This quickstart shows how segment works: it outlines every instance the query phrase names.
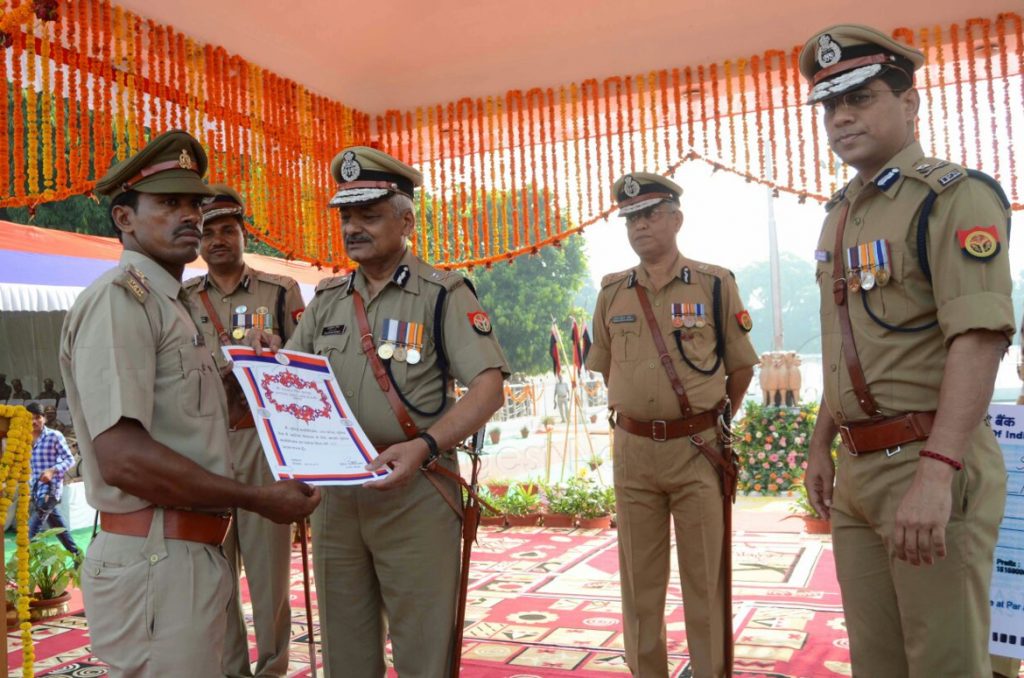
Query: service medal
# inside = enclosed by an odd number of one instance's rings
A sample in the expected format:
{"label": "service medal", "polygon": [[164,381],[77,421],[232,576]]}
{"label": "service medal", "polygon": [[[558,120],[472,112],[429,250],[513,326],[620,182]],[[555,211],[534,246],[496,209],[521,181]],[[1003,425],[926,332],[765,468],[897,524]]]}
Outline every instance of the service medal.
{"label": "service medal", "polygon": [[863,290],[868,291],[872,290],[875,286],[876,280],[875,275],[869,270],[865,270],[861,272],[860,285]]}
{"label": "service medal", "polygon": [[421,356],[420,351],[415,348],[408,348],[406,356],[406,362],[410,364],[418,364],[421,360]]}
{"label": "service medal", "polygon": [[683,326],[683,319],[681,316],[677,316],[673,315],[671,320],[673,327],[679,328]]}
{"label": "service medal", "polygon": [[877,283],[880,287],[884,287],[890,282],[891,276],[890,271],[886,268],[880,268],[875,274],[875,278]]}
{"label": "service medal", "polygon": [[383,343],[378,347],[377,352],[378,356],[383,360],[388,360],[393,356],[394,352],[394,346],[389,343]]}
{"label": "service medal", "polygon": [[860,277],[857,271],[852,271],[854,272],[850,272],[847,278],[847,285],[851,292],[860,292]]}
{"label": "service medal", "polygon": [[699,329],[705,327],[707,323],[706,322],[702,316],[699,316],[695,321],[695,327]]}
{"label": "service medal", "polygon": [[395,361],[401,362],[405,362],[407,355],[407,350],[405,346],[401,345],[397,345],[394,349],[392,357]]}
{"label": "service medal", "polygon": [[232,337],[236,340],[242,340],[245,335],[245,329],[241,327],[235,327],[232,332]]}
{"label": "service medal", "polygon": [[681,320],[683,327],[689,328],[693,328],[696,323],[694,316],[690,315],[685,315]]}

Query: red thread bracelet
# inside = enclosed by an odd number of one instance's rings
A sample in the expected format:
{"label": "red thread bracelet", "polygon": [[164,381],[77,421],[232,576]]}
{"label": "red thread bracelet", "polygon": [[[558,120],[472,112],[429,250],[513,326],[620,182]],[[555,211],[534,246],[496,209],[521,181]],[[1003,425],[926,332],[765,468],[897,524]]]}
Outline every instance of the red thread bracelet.
{"label": "red thread bracelet", "polygon": [[952,467],[957,471],[962,470],[964,466],[963,463],[954,459],[939,453],[925,449],[919,451],[919,456],[936,460],[944,463]]}

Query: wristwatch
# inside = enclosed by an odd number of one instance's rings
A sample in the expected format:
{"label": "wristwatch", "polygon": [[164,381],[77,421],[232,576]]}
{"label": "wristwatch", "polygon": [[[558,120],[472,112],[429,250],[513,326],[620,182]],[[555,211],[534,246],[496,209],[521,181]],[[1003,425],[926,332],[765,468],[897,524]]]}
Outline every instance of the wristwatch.
{"label": "wristwatch", "polygon": [[428,455],[422,463],[421,468],[427,470],[440,455],[439,448],[436,440],[428,432],[424,431],[417,436],[422,439],[427,443],[429,450]]}

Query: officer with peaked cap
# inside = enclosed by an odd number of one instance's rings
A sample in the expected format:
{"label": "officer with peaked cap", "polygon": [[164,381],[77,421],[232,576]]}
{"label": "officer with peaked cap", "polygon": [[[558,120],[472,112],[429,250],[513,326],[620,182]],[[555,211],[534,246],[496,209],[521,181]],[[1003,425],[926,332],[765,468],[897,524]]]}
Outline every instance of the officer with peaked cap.
{"label": "officer with peaked cap", "polygon": [[[683,189],[657,174],[634,172],[619,179],[612,188],[625,223],[630,244],[640,259],[640,266],[603,278],[592,324],[594,335],[586,366],[602,374],[608,387],[609,408],[615,412],[614,468],[626,661],[634,676],[670,676],[666,644],[665,601],[670,572],[670,523],[675,527],[688,645],[695,678],[731,676],[731,611],[727,614],[728,565],[722,554],[727,523],[723,500],[722,461],[729,453],[718,443],[719,426],[728,409],[741,403],[758,360],[748,336],[752,324],[730,270],[682,256],[676,241],[684,219],[678,203]],[[663,354],[672,358],[666,367]]]}
{"label": "officer with peaked cap", "polygon": [[[287,340],[293,333],[304,306],[298,284],[291,278],[259,271],[248,266],[243,257],[246,235],[243,198],[227,184],[210,185],[215,195],[203,203],[203,230],[200,254],[209,268],[208,274],[184,282],[189,295],[192,314],[216,363],[223,369],[227,364],[220,347],[243,341],[246,330],[254,326]],[[290,589],[291,561],[291,532],[288,525],[278,524],[248,510],[236,510],[223,549],[234,574],[232,600],[228,613],[224,658],[224,675],[229,677],[258,676],[267,678],[287,674],[291,636]],[[250,411],[245,407],[231,417],[229,438],[234,458],[233,477],[244,484],[265,485],[273,481]],[[255,666],[251,665],[247,630],[243,613],[239,578],[244,564],[252,610],[252,619],[258,651]]]}
{"label": "officer with peaked cap", "polygon": [[[448,676],[451,666],[459,567],[460,495],[454,482],[420,467],[433,462],[457,473],[454,446],[480,428],[504,402],[502,383],[509,370],[488,318],[462,275],[435,269],[411,252],[406,242],[416,225],[412,197],[422,180],[420,172],[382,152],[368,147],[351,147],[338,154],[330,167],[339,189],[329,203],[339,209],[346,252],[360,267],[349,275],[322,281],[286,348],[327,356],[358,422],[381,453],[371,464],[371,471],[393,464],[391,476],[359,486],[324,487],[325,502],[312,518],[314,562],[326,675],[385,676],[384,638],[390,635],[396,672],[404,678]],[[454,403],[451,387],[453,378],[468,386],[467,393]]]}
{"label": "officer with peaked cap", "polygon": [[111,220],[125,248],[118,266],[100,277],[79,296],[66,318],[62,332],[60,362],[70,410],[78,436],[88,503],[99,511],[100,532],[90,545],[82,569],[82,586],[93,652],[111,667],[111,676],[220,676],[227,603],[231,592],[231,573],[220,547],[231,521],[227,509],[241,507],[285,524],[304,517],[319,503],[319,491],[293,480],[256,488],[233,480],[227,428],[227,406],[220,378],[203,336],[192,321],[181,278],[185,265],[197,258],[201,235],[201,201],[212,192],[202,181],[208,161],[200,144],[185,132],[174,130],[156,137],[139,152],[113,166],[97,184],[96,191],[112,198]]}
{"label": "officer with peaked cap", "polygon": [[[989,588],[994,548],[1005,501],[1006,473],[1000,450],[986,417],[998,364],[1014,331],[1008,252],[1008,208],[1001,190],[991,179],[950,162],[926,156],[914,133],[920,101],[913,74],[923,63],[923,54],[866,26],[840,25],[820,31],[804,45],[799,68],[811,84],[810,102],[820,104],[830,148],[858,174],[827,203],[827,214],[818,245],[817,273],[821,294],[824,394],[811,442],[805,482],[812,504],[822,515],[831,517],[837,570],[849,632],[854,676],[989,676]],[[841,439],[837,473],[829,449],[838,435]]]}

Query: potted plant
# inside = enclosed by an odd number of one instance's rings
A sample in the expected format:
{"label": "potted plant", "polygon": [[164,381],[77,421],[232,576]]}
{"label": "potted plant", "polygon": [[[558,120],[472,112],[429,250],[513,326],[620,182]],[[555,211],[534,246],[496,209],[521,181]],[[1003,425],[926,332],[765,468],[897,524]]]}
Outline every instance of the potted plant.
{"label": "potted plant", "polygon": [[596,453],[595,453],[586,461],[587,465],[592,471],[596,471],[605,461],[603,457]]}
{"label": "potted plant", "polygon": [[492,444],[496,444],[500,441],[501,435],[501,429],[496,427],[490,429],[488,433],[490,440]]}
{"label": "potted plant", "polygon": [[520,430],[521,437],[525,439],[529,435],[530,431],[529,427],[525,425],[523,425]]}
{"label": "potted plant", "polygon": [[805,486],[801,483],[794,486],[793,500],[788,509],[793,515],[787,517],[798,517],[803,520],[805,532],[809,534],[830,534],[831,530],[830,521],[820,516],[810,502]]}
{"label": "potted plant", "polygon": [[503,503],[507,518],[508,526],[536,526],[539,520],[540,499],[537,493],[528,489],[522,485],[515,483],[510,485],[508,491],[503,499]]}
{"label": "potted plant", "polygon": [[[495,512],[491,512],[485,505],[481,507],[481,515],[480,524],[486,526],[491,526],[504,527],[506,523],[506,519],[504,505],[504,498],[491,492],[488,487],[483,486],[478,489],[478,495],[482,500],[495,509]],[[507,489],[506,485],[503,489]]]}
{"label": "potted plant", "polygon": [[545,431],[550,432],[554,430],[555,420],[553,416],[548,415],[541,418],[541,423]]}
{"label": "potted plant", "polygon": [[611,515],[615,508],[615,497],[613,488],[601,485],[591,479],[581,479],[581,485],[579,489],[579,524],[580,528],[597,529],[608,529],[611,524]]}
{"label": "potted plant", "polygon": [[492,496],[498,498],[503,497],[507,492],[511,481],[507,479],[499,478],[484,481],[487,492]]}
{"label": "potted plant", "polygon": [[[80,582],[80,564],[62,545],[50,538],[65,530],[62,528],[53,528],[38,534],[29,544],[29,583],[31,599],[29,604],[31,621],[39,621],[59,616],[67,613],[71,596],[68,590],[70,586],[78,587]],[[16,586],[16,576],[18,564],[16,553],[8,560],[6,567],[8,578],[6,593],[9,603],[17,595]]]}
{"label": "potted plant", "polygon": [[559,484],[549,484],[542,487],[545,500],[544,504],[543,523],[545,527],[553,527],[570,528],[575,526],[577,517],[577,504],[575,498],[569,492],[567,486]]}

